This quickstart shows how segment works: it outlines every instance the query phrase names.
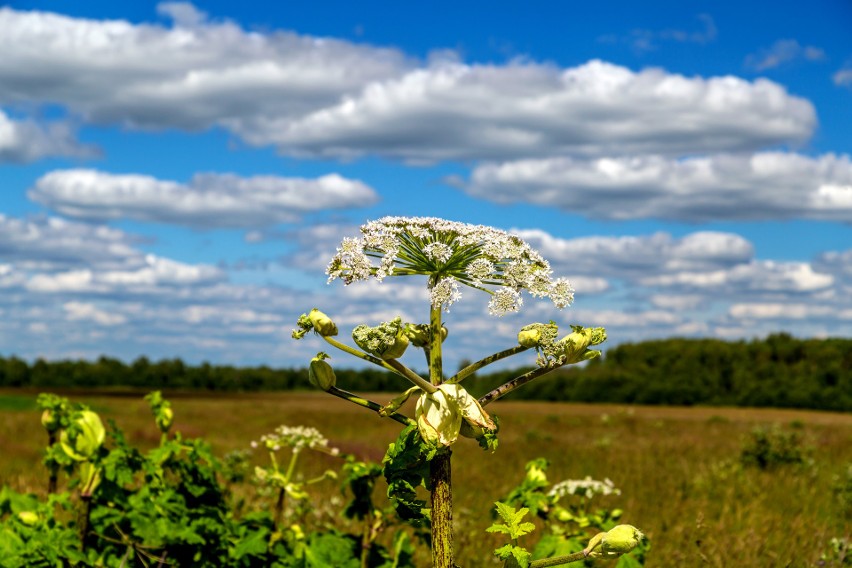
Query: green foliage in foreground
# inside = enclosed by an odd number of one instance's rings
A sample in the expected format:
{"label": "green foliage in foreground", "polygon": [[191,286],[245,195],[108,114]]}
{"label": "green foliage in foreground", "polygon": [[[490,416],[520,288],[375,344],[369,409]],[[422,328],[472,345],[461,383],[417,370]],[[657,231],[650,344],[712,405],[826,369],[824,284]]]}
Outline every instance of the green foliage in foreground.
{"label": "green foliage in foreground", "polygon": [[[161,437],[159,445],[145,452],[131,445],[112,420],[107,428],[89,407],[52,394],[40,394],[37,402],[49,440],[44,460],[53,479],[60,470],[68,476],[68,491],[56,492],[55,478],[46,498],[0,488],[0,564],[5,568],[53,566],[100,567],[154,566],[320,568],[414,568],[415,542],[429,542],[427,503],[416,500],[415,488],[427,482],[419,466],[436,448],[427,447],[411,425],[390,446],[382,466],[361,461],[328,446],[328,442],[315,428],[282,426],[250,445],[271,458],[271,467],[255,467],[252,479],[246,452],[218,459],[205,441],[171,433],[172,406],[157,391],[146,396]],[[493,551],[509,567],[532,568],[555,565],[553,555],[590,565],[595,555],[588,535],[613,528],[622,511],[597,508],[592,512],[589,502],[595,495],[619,494],[610,481],[569,480],[550,486],[544,472],[549,462],[541,458],[528,463],[526,477],[496,508],[503,521],[484,530],[503,534],[512,542]],[[308,485],[336,478],[349,501],[320,522],[309,520]],[[313,480],[303,480],[295,467],[299,454],[308,449],[339,458],[341,467]],[[254,480],[259,496],[278,498],[274,508],[246,504],[245,497],[235,497],[236,485]],[[517,540],[537,528],[523,517],[532,510],[550,532],[530,552]],[[619,554],[618,568],[643,566],[646,544],[632,542]],[[392,506],[380,507],[374,500],[375,484],[384,474]],[[284,473],[276,456],[289,447],[291,460]]]}
{"label": "green foliage in foreground", "polygon": [[[52,473],[61,468],[70,476],[69,491],[49,494],[46,500],[0,488],[0,564],[5,568],[53,566],[106,567],[151,566],[321,568],[413,568],[410,533],[398,530],[387,548],[375,540],[380,531],[395,524],[394,519],[373,504],[372,489],[381,469],[341,455],[343,485],[352,499],[342,512],[351,522],[335,526],[313,526],[305,520],[298,502],[308,495],[290,489],[303,484],[289,481],[280,493],[274,515],[267,507],[241,511],[232,494],[232,483],[246,479],[245,472],[227,467],[229,462],[218,459],[204,440],[169,435],[171,407],[157,392],[147,397],[162,437],[159,445],[145,453],[130,445],[115,424],[103,429],[99,417],[86,407],[52,395],[42,395],[38,401],[44,412],[41,420],[51,437],[44,461]],[[292,503],[290,515],[283,515],[284,489]],[[352,528],[363,527],[362,532],[349,533]],[[294,461],[299,449],[293,449]]]}
{"label": "green foliage in foreground", "polygon": [[[797,339],[785,334],[776,334],[762,340],[728,342],[714,339],[671,339],[618,345],[584,367],[557,372],[509,395],[516,399],[680,405],[711,405],[803,408],[852,411],[852,339]],[[37,361],[32,364],[15,357],[0,358],[0,387],[127,387],[237,391],[309,389],[308,373],[303,369],[242,368],[205,364],[191,367],[178,359],[153,362],[143,357],[128,365],[118,360],[103,357],[94,362],[80,361]],[[339,383],[356,392],[394,391],[398,388],[399,379],[379,369],[346,370],[335,369]],[[516,376],[517,369],[477,377],[469,383],[470,392],[480,395]]]}

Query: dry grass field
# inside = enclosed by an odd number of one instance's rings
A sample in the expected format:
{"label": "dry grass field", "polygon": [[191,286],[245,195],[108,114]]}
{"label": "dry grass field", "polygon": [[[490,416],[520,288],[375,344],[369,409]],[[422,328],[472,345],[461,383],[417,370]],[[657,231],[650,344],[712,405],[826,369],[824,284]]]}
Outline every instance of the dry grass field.
{"label": "dry grass field", "polygon": [[[623,521],[641,527],[653,545],[648,566],[702,566],[725,567],[821,566],[819,559],[831,537],[850,536],[850,528],[832,490],[833,481],[852,461],[852,415],[819,412],[753,409],[646,407],[514,402],[498,402],[489,407],[502,421],[499,450],[488,454],[466,439],[454,449],[453,472],[458,560],[463,567],[496,565],[488,558],[495,541],[485,533],[493,503],[522,479],[526,461],[543,455],[552,462],[547,475],[554,482],[569,478],[611,478],[622,491],[621,497],[608,497],[605,504],[625,510]],[[281,424],[315,426],[340,448],[378,461],[399,430],[398,424],[323,393],[271,393],[220,395],[167,393],[175,413],[175,428],[187,437],[206,437],[218,454],[249,447],[249,443]],[[19,490],[43,492],[47,476],[40,462],[45,438],[34,403],[36,392],[0,391],[0,482]],[[744,440],[755,426],[773,424],[801,432],[811,462],[805,466],[787,466],[768,471],[736,467]],[[65,395],[90,405],[106,419],[114,419],[132,442],[149,448],[160,440],[141,394],[70,393]],[[307,468],[323,469],[323,455],[306,462]],[[339,494],[336,485],[328,483],[323,491]],[[387,395],[373,395],[374,400],[386,402]]]}

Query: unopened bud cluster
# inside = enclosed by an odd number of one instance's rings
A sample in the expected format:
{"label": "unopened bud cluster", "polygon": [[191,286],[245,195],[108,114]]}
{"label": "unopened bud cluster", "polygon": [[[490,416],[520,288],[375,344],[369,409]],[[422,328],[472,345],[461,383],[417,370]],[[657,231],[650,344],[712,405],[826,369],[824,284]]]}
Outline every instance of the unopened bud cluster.
{"label": "unopened bud cluster", "polygon": [[591,558],[613,559],[630,552],[639,545],[644,536],[642,532],[634,526],[625,524],[617,526],[604,533],[599,533],[593,537],[583,551],[584,555]]}
{"label": "unopened bud cluster", "polygon": [[572,332],[557,341],[558,327],[552,320],[549,324],[536,323],[525,326],[518,332],[518,341],[520,345],[529,348],[535,348],[538,352],[537,364],[542,367],[554,367],[589,360],[600,356],[601,351],[589,349],[590,346],[598,345],[606,340],[606,331],[603,327],[589,328],[572,325]]}
{"label": "unopened bud cluster", "polygon": [[402,356],[408,347],[410,342],[400,316],[388,322],[383,322],[374,328],[366,325],[360,325],[353,329],[352,336],[354,341],[362,350],[386,360],[396,359]]}
{"label": "unopened bud cluster", "polygon": [[293,330],[291,335],[295,339],[300,339],[311,330],[324,337],[336,336],[339,333],[336,325],[326,314],[315,308],[309,312],[300,316],[297,321],[298,328]]}

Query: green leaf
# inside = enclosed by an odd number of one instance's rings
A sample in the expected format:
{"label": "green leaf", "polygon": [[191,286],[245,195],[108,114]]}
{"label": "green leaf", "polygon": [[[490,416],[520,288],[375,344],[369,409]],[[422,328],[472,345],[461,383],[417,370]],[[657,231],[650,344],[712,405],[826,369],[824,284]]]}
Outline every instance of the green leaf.
{"label": "green leaf", "polygon": [[502,532],[510,535],[511,539],[516,539],[535,530],[535,525],[530,522],[521,522],[524,517],[530,510],[526,508],[522,508],[517,510],[509,505],[499,502],[495,503],[499,516],[505,521],[504,525],[494,524],[485,531],[492,532]]}
{"label": "green leaf", "polygon": [[416,489],[421,486],[428,488],[429,472],[429,463],[437,453],[437,447],[426,444],[415,424],[411,424],[402,430],[396,442],[390,444],[383,461],[383,472],[388,485],[388,495],[400,517],[417,526],[423,526],[429,523],[428,512],[425,501],[417,498]]}

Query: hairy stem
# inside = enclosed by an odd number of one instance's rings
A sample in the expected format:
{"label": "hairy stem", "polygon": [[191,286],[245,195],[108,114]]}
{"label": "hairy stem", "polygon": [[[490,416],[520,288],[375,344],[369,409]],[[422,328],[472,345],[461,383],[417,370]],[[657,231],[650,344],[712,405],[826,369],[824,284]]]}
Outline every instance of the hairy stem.
{"label": "hairy stem", "polygon": [[527,350],[530,348],[519,345],[494,354],[493,354],[478,361],[466,367],[447,380],[448,383],[459,383],[470,375],[474,373],[478,370],[497,361]]}
{"label": "hairy stem", "polygon": [[364,352],[360,351],[327,336],[323,336],[323,339],[331,345],[349,354],[384,368],[392,372],[405,378],[428,392],[434,392],[435,388],[421,377],[394,359],[393,361],[396,365]]}
{"label": "hairy stem", "polygon": [[[430,463],[432,558],[432,568],[454,568],[454,560],[452,514],[451,452],[447,452],[434,457]],[[430,308],[430,380],[433,385],[440,385],[443,380],[442,364],[441,305]]]}
{"label": "hairy stem", "polygon": [[587,558],[587,556],[584,551],[579,551],[572,554],[554,557],[543,559],[535,560],[530,563],[529,568],[545,568],[563,565],[583,560]]}
{"label": "hairy stem", "polygon": [[559,367],[539,367],[513,379],[496,388],[478,399],[479,403],[483,407],[492,402],[504,396],[513,390],[537,378],[549,373]]}
{"label": "hairy stem", "polygon": [[[378,413],[382,409],[382,405],[373,401],[360,397],[355,394],[333,386],[327,391],[331,394],[338,397]],[[414,420],[399,413],[393,413],[388,417],[406,426],[414,423]]]}
{"label": "hairy stem", "polygon": [[454,560],[452,514],[451,459],[451,451],[435,456],[430,463],[431,501],[432,553],[432,568],[454,568]]}

